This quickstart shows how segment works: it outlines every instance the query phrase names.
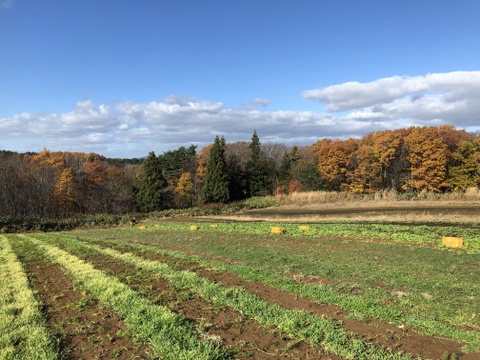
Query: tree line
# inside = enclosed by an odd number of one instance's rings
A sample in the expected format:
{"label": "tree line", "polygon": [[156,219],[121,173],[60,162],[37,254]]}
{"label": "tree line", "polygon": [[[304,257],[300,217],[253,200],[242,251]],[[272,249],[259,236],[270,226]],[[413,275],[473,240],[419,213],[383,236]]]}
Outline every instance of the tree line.
{"label": "tree line", "polygon": [[35,215],[57,217],[65,217],[83,214],[147,212],[171,208],[184,208],[211,203],[226,203],[251,197],[299,191],[346,191],[356,193],[369,193],[389,189],[401,192],[419,192],[423,191],[444,192],[480,186],[480,136],[449,126],[435,127],[414,127],[370,133],[359,139],[336,140],[324,139],[305,147],[268,143],[262,144],[255,130],[250,142],[227,143],[223,137],[216,136],[213,143],[197,152],[196,146],[184,147],[157,155],[152,151],[145,159],[109,159],[94,153],[51,152],[47,150],[37,153],[21,154],[0,150],[0,216],[18,216]]}

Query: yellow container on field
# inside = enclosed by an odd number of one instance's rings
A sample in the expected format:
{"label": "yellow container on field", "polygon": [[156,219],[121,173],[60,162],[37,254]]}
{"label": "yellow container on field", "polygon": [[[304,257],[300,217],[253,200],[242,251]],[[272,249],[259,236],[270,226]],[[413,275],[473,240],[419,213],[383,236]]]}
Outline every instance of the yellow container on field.
{"label": "yellow container on field", "polygon": [[282,234],[284,231],[282,227],[272,227],[271,229],[271,233],[278,234]]}
{"label": "yellow container on field", "polygon": [[192,231],[198,230],[198,226],[194,225],[191,225],[190,228],[191,232]]}
{"label": "yellow container on field", "polygon": [[302,225],[300,227],[299,225],[299,230],[306,231],[308,231],[310,228],[310,226]]}
{"label": "yellow container on field", "polygon": [[146,226],[144,225],[140,226],[139,225],[139,229],[143,230],[146,229]]}
{"label": "yellow container on field", "polygon": [[217,228],[218,226],[218,224],[211,224],[210,227],[213,228]]}
{"label": "yellow container on field", "polygon": [[460,248],[463,247],[463,238],[457,237],[443,237],[442,240],[442,244],[448,247],[456,248]]}

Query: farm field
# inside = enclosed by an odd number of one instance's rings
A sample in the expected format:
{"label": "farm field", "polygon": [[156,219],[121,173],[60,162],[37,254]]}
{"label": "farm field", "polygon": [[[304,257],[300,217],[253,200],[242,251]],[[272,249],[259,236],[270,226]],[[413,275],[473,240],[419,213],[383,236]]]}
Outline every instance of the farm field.
{"label": "farm field", "polygon": [[[133,359],[475,359],[480,358],[480,224],[469,222],[415,223],[334,220],[322,222],[237,222],[226,220],[186,219],[148,221],[132,227],[61,232],[0,235],[0,285],[3,290],[0,295],[0,359],[104,358]],[[464,248],[450,249],[441,244],[442,236],[458,236],[464,238]],[[281,228],[280,234],[272,234],[272,227]]]}

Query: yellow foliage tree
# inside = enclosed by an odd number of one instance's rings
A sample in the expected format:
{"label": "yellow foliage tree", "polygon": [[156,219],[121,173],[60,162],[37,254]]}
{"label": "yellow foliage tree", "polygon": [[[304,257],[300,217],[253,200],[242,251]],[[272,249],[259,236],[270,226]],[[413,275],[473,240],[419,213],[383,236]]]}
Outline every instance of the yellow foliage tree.
{"label": "yellow foliage tree", "polygon": [[60,174],[54,188],[54,200],[57,205],[62,211],[63,215],[66,216],[71,213],[76,209],[77,205],[76,198],[77,200],[77,185],[73,171],[71,168],[64,168]]}
{"label": "yellow foliage tree", "polygon": [[174,190],[176,194],[180,197],[181,201],[187,206],[191,205],[194,195],[194,186],[191,173],[189,172],[185,172],[181,174],[181,175]]}

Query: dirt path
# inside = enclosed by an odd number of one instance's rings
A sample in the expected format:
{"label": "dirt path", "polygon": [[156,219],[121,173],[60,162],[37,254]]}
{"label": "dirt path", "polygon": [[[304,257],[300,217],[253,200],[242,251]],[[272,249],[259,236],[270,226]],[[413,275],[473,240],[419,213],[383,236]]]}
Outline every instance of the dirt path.
{"label": "dirt path", "polygon": [[319,208],[304,206],[306,207],[287,207],[271,208],[248,211],[243,214],[248,215],[254,215],[258,214],[267,215],[274,215],[278,214],[287,215],[340,215],[359,214],[372,213],[370,214],[379,213],[391,214],[394,213],[429,213],[433,215],[440,214],[456,214],[465,215],[480,214],[480,205],[460,206],[421,206],[387,206],[365,207],[360,206],[356,207],[331,207]]}
{"label": "dirt path", "polygon": [[387,205],[375,204],[366,205],[360,204],[329,204],[324,206],[316,205],[295,206],[291,205],[254,210],[243,212],[235,216],[228,218],[234,218],[238,220],[246,219],[254,219],[267,221],[272,220],[308,221],[339,220],[369,220],[426,222],[431,221],[437,223],[442,221],[449,222],[453,221],[470,222],[480,222],[480,204],[476,203],[453,204],[437,203],[421,203],[408,202],[396,205],[395,203]]}

